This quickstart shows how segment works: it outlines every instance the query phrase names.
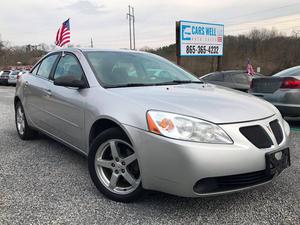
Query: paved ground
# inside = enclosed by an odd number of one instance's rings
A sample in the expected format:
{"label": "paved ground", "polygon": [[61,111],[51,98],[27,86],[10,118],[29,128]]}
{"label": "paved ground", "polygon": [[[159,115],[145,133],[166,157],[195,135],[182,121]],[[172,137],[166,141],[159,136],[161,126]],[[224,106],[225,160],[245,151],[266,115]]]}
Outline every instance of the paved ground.
{"label": "paved ground", "polygon": [[[14,88],[0,86],[0,224],[82,224],[173,224],[251,224],[300,224],[300,131],[293,131],[291,148],[292,154],[292,166],[271,184],[257,189],[231,195],[200,199],[193,199],[181,198],[159,193],[150,193],[138,202],[130,204],[117,203],[106,199],[98,192],[90,180],[87,168],[87,162],[85,158],[56,142],[44,137],[40,137],[35,140],[26,142],[20,140],[17,135],[14,124],[13,100]],[[293,126],[300,125],[293,122]]]}

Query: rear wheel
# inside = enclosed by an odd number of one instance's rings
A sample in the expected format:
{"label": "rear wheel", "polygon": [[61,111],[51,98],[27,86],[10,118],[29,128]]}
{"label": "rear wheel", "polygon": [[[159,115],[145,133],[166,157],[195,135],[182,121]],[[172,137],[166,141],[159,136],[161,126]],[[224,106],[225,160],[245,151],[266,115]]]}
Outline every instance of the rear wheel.
{"label": "rear wheel", "polygon": [[20,101],[18,101],[15,106],[15,121],[18,134],[22,140],[28,140],[32,138],[36,133],[33,129],[29,127],[27,122],[25,114],[24,109]]}
{"label": "rear wheel", "polygon": [[92,179],[96,187],[107,197],[113,200],[123,202],[130,202],[136,200],[142,194],[143,190],[141,183],[141,177],[136,153],[126,135],[118,128],[111,128],[98,135],[92,144],[88,159],[89,171]]}

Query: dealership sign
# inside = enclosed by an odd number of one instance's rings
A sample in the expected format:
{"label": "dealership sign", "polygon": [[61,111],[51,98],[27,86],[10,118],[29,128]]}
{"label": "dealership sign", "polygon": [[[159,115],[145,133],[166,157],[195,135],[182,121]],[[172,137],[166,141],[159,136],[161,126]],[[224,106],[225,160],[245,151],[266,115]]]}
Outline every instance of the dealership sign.
{"label": "dealership sign", "polygon": [[223,54],[224,27],[224,25],[220,24],[208,23],[185,21],[180,21],[180,37],[179,42],[180,56],[222,56]]}

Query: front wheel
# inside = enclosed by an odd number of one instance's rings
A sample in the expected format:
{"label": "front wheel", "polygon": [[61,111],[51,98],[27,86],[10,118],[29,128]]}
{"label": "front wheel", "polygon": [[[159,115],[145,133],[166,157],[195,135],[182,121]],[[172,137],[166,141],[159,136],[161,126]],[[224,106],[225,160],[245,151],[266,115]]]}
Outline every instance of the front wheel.
{"label": "front wheel", "polygon": [[136,153],[129,140],[125,134],[119,128],[111,128],[99,134],[93,142],[89,153],[88,160],[89,171],[92,179],[95,185],[101,193],[102,193],[107,197],[113,200],[123,202],[130,202],[136,200],[142,194],[143,190],[141,183],[141,177]]}

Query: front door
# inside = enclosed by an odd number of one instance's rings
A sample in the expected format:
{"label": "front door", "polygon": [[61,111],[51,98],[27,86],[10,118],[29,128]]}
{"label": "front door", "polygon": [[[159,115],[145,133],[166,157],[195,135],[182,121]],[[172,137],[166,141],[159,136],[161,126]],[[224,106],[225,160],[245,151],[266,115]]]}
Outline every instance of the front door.
{"label": "front door", "polygon": [[[48,105],[46,107],[51,116],[47,122],[48,126],[54,131],[53,134],[57,137],[67,142],[73,146],[80,149],[85,149],[84,132],[84,103],[85,105],[84,97],[86,90],[82,89],[61,86],[57,86],[51,81],[50,93],[51,91],[51,96],[49,99]],[[72,76],[78,78],[79,80],[84,79],[84,74],[80,64],[76,57],[73,54],[65,53],[59,60],[55,70],[53,74],[53,80],[59,77],[66,76]]]}

